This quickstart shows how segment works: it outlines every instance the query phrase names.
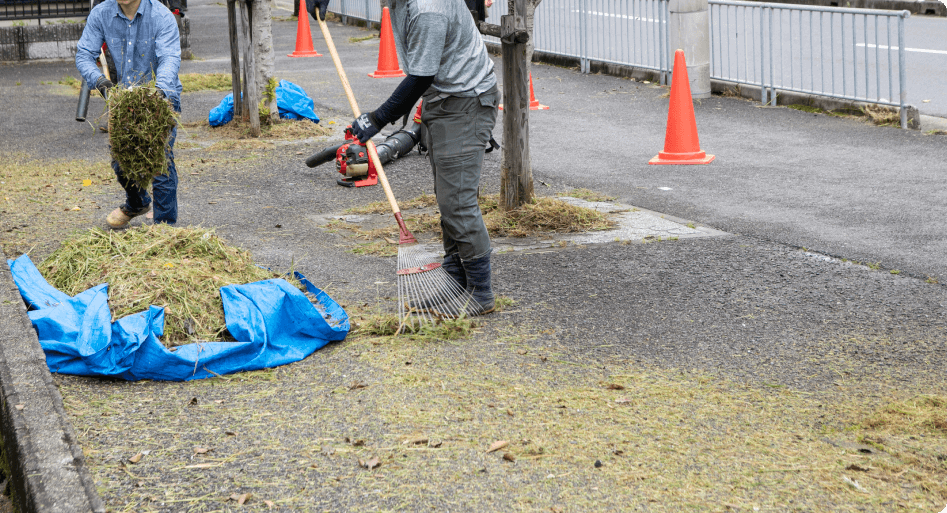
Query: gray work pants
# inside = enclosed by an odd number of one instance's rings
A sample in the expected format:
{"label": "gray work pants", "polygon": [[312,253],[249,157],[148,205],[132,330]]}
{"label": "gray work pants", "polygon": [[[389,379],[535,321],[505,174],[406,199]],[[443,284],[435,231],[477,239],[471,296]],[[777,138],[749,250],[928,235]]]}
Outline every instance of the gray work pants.
{"label": "gray work pants", "polygon": [[473,260],[487,255],[491,250],[489,235],[483,221],[478,202],[479,185],[485,150],[490,139],[496,122],[499,100],[499,91],[495,87],[477,97],[448,97],[443,99],[423,102],[421,119],[426,128],[426,141],[434,176],[434,189],[440,212],[445,255],[459,254],[461,260]]}

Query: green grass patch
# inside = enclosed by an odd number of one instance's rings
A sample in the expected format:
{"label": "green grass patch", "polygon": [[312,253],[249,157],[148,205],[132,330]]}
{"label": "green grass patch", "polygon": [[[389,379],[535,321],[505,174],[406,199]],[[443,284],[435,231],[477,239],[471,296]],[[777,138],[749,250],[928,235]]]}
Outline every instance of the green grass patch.
{"label": "green grass patch", "polygon": [[785,106],[788,108],[805,112],[809,113],[824,114],[827,112],[823,109],[818,107],[806,105],[798,104],[793,104]]}
{"label": "green grass patch", "polygon": [[573,189],[567,192],[558,194],[559,197],[572,197],[591,202],[608,202],[613,201],[618,198],[587,189],[581,188],[579,189]]}
{"label": "green grass patch", "polygon": [[378,37],[376,34],[369,34],[369,35],[357,37],[350,37],[349,40],[350,43],[357,43],[362,42],[368,40],[374,39]]}
{"label": "green grass patch", "polygon": [[218,73],[205,74],[195,73],[188,73],[178,75],[183,87],[182,93],[202,91],[232,91],[232,78],[230,74]]}
{"label": "green grass patch", "polygon": [[81,91],[82,80],[69,75],[64,75],[57,83],[75,89],[76,92]]}

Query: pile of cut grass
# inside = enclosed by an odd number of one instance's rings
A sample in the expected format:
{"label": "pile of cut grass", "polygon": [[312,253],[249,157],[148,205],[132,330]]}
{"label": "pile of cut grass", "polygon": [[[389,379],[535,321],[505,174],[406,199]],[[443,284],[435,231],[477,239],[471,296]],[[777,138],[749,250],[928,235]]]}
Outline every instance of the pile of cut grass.
{"label": "pile of cut grass", "polygon": [[127,88],[121,86],[113,87],[108,96],[108,115],[109,137],[112,156],[119,164],[125,177],[143,189],[149,188],[154,177],[167,173],[167,159],[166,152],[171,132],[177,121],[170,104],[159,90],[151,85]]}
{"label": "pile of cut grass", "polygon": [[509,211],[499,208],[499,195],[482,196],[480,202],[486,225],[491,236],[529,237],[547,233],[578,233],[588,231],[606,230],[617,225],[607,215],[592,209],[576,206],[555,198],[537,197],[530,203]]}
{"label": "pile of cut grass", "polygon": [[166,315],[164,345],[172,347],[195,341],[221,341],[232,340],[227,334],[219,288],[231,284],[242,284],[284,276],[256,266],[248,252],[228,245],[210,230],[198,228],[174,228],[158,224],[118,232],[92,229],[66,241],[39,265],[39,270],[51,285],[72,296],[103,282],[109,283],[109,305],[114,319],[145,310],[151,305],[164,306]]}
{"label": "pile of cut grass", "polygon": [[[479,201],[485,224],[491,237],[534,237],[552,233],[577,233],[610,229],[618,224],[605,214],[596,210],[573,205],[557,198],[537,197],[530,203],[510,211],[503,211],[499,206],[499,194],[480,196]],[[357,254],[384,256],[396,254],[392,241],[397,239],[398,231],[395,225],[377,229],[365,229],[355,224],[338,221],[333,221],[324,226],[330,229],[343,229],[351,232],[359,239],[373,241],[368,243],[362,243],[351,251]],[[440,236],[440,218],[437,214],[412,212],[404,214],[404,220],[409,230],[416,235]],[[417,198],[401,203],[402,211],[436,207],[436,198],[431,195],[423,194]],[[390,211],[388,202],[374,202],[363,206],[345,210],[351,214],[384,214]],[[588,191],[583,193],[587,196],[595,193]],[[602,196],[596,199],[610,199]]]}

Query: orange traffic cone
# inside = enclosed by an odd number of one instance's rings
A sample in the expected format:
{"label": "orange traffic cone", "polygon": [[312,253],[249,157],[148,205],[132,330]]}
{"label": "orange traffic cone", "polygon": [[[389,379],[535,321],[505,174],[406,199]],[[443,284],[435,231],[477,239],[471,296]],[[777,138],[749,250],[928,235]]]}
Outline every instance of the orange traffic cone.
{"label": "orange traffic cone", "polygon": [[529,86],[530,92],[530,110],[548,110],[549,106],[541,105],[535,96],[532,78],[530,72],[530,82]]}
{"label": "orange traffic cone", "polygon": [[380,35],[380,44],[378,62],[378,67],[375,72],[368,75],[369,77],[376,78],[405,77],[405,73],[400,69],[392,29],[388,7],[383,7]]}
{"label": "orange traffic cone", "polygon": [[[535,96],[532,78],[530,73],[529,79],[530,101],[529,106],[530,110],[548,110],[549,106],[541,105]],[[503,106],[501,103],[499,106],[499,110],[503,110]]]}
{"label": "orange traffic cone", "polygon": [[706,154],[700,147],[692,99],[683,51],[679,49],[675,53],[675,57],[668,118],[664,150],[651,160],[648,164],[706,164],[714,160],[715,156]]}
{"label": "orange traffic cone", "polygon": [[322,55],[315,51],[313,46],[310,25],[308,19],[308,14],[305,9],[300,9],[298,19],[297,30],[296,47],[294,52],[288,55],[288,57],[317,57]]}

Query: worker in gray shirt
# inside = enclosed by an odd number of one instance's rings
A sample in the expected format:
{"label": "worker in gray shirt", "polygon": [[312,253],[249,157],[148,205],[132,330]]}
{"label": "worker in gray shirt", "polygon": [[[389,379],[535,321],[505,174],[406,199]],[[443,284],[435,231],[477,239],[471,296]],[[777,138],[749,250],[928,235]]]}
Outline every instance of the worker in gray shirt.
{"label": "worker in gray shirt", "polygon": [[[442,266],[460,285],[470,291],[477,303],[468,308],[470,315],[480,315],[494,311],[495,301],[491,280],[491,243],[478,203],[479,185],[484,154],[496,122],[499,98],[493,63],[464,0],[389,0],[393,32],[399,59],[407,75],[384,104],[374,111],[363,114],[352,123],[353,132],[363,144],[387,125],[410,111],[419,99],[423,97],[421,120],[427,131],[426,143],[434,177],[434,190],[440,212],[445,256]],[[410,306],[436,311],[439,297],[435,295]],[[308,0],[310,13],[315,17],[315,7],[322,9],[329,0]]]}

